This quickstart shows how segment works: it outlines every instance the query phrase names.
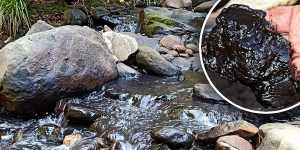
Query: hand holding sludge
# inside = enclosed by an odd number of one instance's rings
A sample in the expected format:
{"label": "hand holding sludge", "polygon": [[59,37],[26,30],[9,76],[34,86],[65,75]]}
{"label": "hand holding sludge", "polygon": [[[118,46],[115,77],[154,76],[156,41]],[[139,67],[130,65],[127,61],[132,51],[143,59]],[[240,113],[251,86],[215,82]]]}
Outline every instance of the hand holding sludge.
{"label": "hand holding sludge", "polygon": [[296,5],[298,6],[284,6],[273,8],[267,11],[267,14],[266,19],[271,22],[274,27],[275,27],[276,31],[283,33],[287,33],[288,35],[288,39],[291,43],[290,58],[290,67],[293,74],[293,78],[296,80],[300,81],[300,34],[299,30],[300,24],[300,5]]}

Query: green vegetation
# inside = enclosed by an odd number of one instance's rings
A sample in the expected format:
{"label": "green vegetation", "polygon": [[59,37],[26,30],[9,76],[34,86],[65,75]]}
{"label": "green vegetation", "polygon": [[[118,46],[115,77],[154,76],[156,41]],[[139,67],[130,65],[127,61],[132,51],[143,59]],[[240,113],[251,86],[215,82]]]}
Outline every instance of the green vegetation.
{"label": "green vegetation", "polygon": [[145,14],[144,22],[144,26],[143,28],[146,35],[151,36],[153,35],[155,31],[162,27],[166,28],[170,28],[174,26],[176,26],[176,21],[175,21],[170,18],[162,16],[160,16],[157,14],[151,13],[147,13],[149,14]]}
{"label": "green vegetation", "polygon": [[22,25],[26,26],[28,29],[30,26],[30,22],[28,14],[27,5],[26,1],[24,0],[0,0],[0,30],[4,32],[5,32],[11,36],[15,37],[19,29]]}

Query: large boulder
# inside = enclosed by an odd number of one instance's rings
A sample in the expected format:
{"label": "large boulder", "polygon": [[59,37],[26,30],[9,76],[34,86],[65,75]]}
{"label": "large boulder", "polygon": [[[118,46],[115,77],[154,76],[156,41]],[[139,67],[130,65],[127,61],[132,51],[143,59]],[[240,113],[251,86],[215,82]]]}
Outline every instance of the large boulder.
{"label": "large boulder", "polygon": [[174,9],[155,7],[148,7],[144,9],[144,13],[143,17],[141,21],[143,26],[142,27],[143,31],[145,32],[147,36],[154,37],[158,37],[162,35],[166,35],[175,34],[180,35],[188,33],[199,32],[201,31],[201,28],[204,20],[206,16],[206,13],[196,13],[182,9]]}
{"label": "large boulder", "polygon": [[64,20],[65,24],[70,25],[86,25],[88,23],[88,19],[89,19],[85,12],[82,11],[82,10],[75,8],[73,9],[69,9],[64,12]]}
{"label": "large boulder", "polygon": [[263,138],[257,149],[258,150],[299,150],[300,145],[299,141],[300,137],[300,128],[292,125],[280,123],[268,123],[270,124],[266,124],[262,125],[259,129],[260,129],[259,135]]}
{"label": "large boulder", "polygon": [[123,34],[112,31],[107,31],[109,32],[104,32],[103,35],[107,44],[109,47],[112,53],[116,58],[119,61],[123,61],[127,60],[130,55],[134,53],[138,50],[138,44],[136,40],[132,37],[128,35]]}
{"label": "large boulder", "polygon": [[139,67],[140,67],[148,71],[157,75],[166,76],[174,76],[180,74],[180,69],[178,68],[168,61],[155,50],[145,46],[141,46],[140,48],[139,46],[139,50],[136,55],[136,61]]}
{"label": "large boulder", "polygon": [[5,46],[0,52],[0,102],[10,111],[22,114],[33,114],[37,112],[44,112],[50,110],[55,107],[55,102],[61,98],[67,96],[92,89],[116,78],[118,75],[116,64],[111,53],[108,48],[102,36],[94,30],[87,27],[73,26],[64,26],[47,31],[25,36]]}

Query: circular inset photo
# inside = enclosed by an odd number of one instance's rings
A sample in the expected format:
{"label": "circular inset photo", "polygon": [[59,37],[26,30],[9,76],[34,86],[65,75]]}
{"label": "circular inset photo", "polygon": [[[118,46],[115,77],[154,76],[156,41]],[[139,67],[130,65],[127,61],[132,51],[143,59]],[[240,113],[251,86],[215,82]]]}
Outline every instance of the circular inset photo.
{"label": "circular inset photo", "polygon": [[229,1],[219,1],[210,12],[205,22],[200,39],[200,47],[201,51],[200,56],[205,73],[210,83],[217,92],[226,100],[237,107],[250,112],[266,114],[282,112],[297,107],[300,101],[300,33],[297,29],[300,24],[300,6],[296,2],[288,1],[282,1],[240,0],[233,0]]}

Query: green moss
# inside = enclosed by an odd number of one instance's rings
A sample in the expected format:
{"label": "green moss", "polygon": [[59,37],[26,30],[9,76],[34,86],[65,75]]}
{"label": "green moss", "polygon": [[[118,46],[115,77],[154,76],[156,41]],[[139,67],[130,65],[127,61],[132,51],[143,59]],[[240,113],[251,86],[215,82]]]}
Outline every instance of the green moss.
{"label": "green moss", "polygon": [[175,21],[170,18],[162,16],[160,16],[156,14],[145,14],[144,23],[144,28],[143,28],[146,35],[151,36],[160,28],[170,28],[176,26],[176,21]]}
{"label": "green moss", "polygon": [[150,13],[152,14],[148,13],[150,14],[145,14],[145,24],[147,25],[157,22],[164,24],[168,26],[175,26],[176,24],[176,22],[172,19],[167,17],[161,16],[157,14],[154,14]]}

